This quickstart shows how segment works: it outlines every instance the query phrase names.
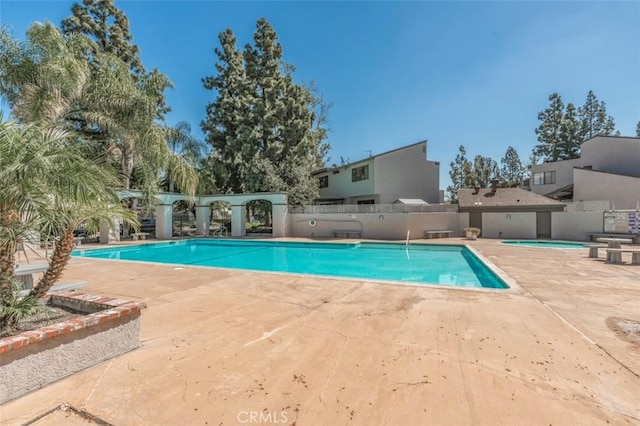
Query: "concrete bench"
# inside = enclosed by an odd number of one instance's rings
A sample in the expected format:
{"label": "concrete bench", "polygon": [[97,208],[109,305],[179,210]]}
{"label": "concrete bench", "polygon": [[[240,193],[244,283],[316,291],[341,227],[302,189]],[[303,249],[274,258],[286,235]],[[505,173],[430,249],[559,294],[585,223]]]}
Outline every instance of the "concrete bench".
{"label": "concrete bench", "polygon": [[22,284],[22,289],[29,289],[33,288],[34,280],[33,274],[45,273],[49,267],[49,263],[39,262],[41,263],[25,264],[19,264],[14,270],[14,275]]}
{"label": "concrete bench", "polygon": [[334,238],[361,238],[361,230],[332,230]]}
{"label": "concrete bench", "polygon": [[607,244],[588,244],[584,246],[588,248],[589,248],[589,253],[588,257],[591,258],[598,258],[598,249],[601,248],[607,248]]}
{"label": "concrete bench", "polygon": [[138,233],[132,233],[132,238],[135,242],[136,241],[139,239],[144,240],[147,238],[145,237],[151,234],[144,232],[140,232]]}
{"label": "concrete bench", "polygon": [[602,233],[590,232],[586,234],[589,241],[595,241],[599,238],[629,238],[634,239],[634,245],[637,238],[640,244],[640,234],[636,234],[614,233]]}
{"label": "concrete bench", "polygon": [[426,239],[439,238],[444,238],[451,237],[453,233],[453,231],[449,230],[426,230],[424,231]]}
{"label": "concrete bench", "polygon": [[618,264],[622,263],[622,253],[632,253],[631,264],[640,265],[640,248],[622,248],[618,249],[610,248],[606,250],[608,255],[610,254],[610,259],[611,263]]}

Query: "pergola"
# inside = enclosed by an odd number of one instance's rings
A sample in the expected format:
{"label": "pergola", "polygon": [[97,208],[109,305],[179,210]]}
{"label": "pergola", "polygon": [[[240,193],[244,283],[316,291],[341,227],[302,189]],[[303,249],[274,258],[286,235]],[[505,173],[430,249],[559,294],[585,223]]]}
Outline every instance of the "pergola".
{"label": "pergola", "polygon": [[[250,201],[261,200],[271,201],[272,207],[272,215],[273,221],[272,236],[281,237],[286,235],[287,196],[283,193],[222,194],[191,197],[178,193],[159,193],[155,195],[156,203],[156,239],[172,239],[173,203],[177,201],[195,201],[196,213],[196,235],[208,235],[210,224],[210,204],[217,201],[228,202],[231,206],[231,217],[232,223],[231,236],[236,237],[246,236],[246,218],[244,212],[245,205]],[[139,190],[123,190],[116,191],[120,198],[142,198],[143,192]],[[109,235],[113,236],[114,230],[101,229],[100,242],[105,243],[109,242]]]}

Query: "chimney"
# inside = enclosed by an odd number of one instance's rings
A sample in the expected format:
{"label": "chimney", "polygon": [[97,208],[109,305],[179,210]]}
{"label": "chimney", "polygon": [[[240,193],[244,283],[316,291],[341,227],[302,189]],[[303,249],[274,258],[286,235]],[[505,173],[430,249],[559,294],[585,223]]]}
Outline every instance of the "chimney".
{"label": "chimney", "polygon": [[494,178],[490,181],[491,185],[491,192],[494,193],[497,191],[497,186],[499,182],[499,180]]}

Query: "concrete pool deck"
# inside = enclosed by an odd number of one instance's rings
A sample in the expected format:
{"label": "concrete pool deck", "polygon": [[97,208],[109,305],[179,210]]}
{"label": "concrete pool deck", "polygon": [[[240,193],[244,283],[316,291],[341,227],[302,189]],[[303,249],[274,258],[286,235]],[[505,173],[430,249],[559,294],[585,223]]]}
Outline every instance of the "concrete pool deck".
{"label": "concrete pool deck", "polygon": [[[427,243],[467,243],[519,283],[520,291],[487,291],[387,285],[358,281],[215,269],[72,258],[63,280],[88,280],[83,291],[145,301],[149,307],[142,314],[142,348],[74,375],[0,407],[0,424],[19,425],[65,402],[115,425],[150,424],[247,424],[253,415],[264,424],[369,424],[638,424],[640,420],[640,344],[631,343],[608,327],[614,317],[640,322],[640,267],[627,264],[615,265],[587,257],[588,249],[553,249],[508,246],[493,240],[467,241],[452,237]],[[58,424],[59,418],[44,416],[35,425]]]}

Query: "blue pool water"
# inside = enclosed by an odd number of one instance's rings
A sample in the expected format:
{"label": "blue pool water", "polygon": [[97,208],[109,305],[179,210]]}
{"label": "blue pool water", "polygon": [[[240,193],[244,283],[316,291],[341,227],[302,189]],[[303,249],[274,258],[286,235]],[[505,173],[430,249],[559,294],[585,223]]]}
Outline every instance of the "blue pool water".
{"label": "blue pool water", "polygon": [[216,240],[199,239],[101,249],[83,249],[74,251],[72,256],[97,258],[230,268],[356,278],[423,284],[427,283],[471,287],[508,288],[506,284],[501,280],[468,249],[464,246],[436,245],[410,245],[408,249],[402,244],[357,243],[347,244]]}
{"label": "blue pool water", "polygon": [[503,241],[504,244],[514,245],[518,246],[522,246],[550,248],[583,248],[585,247],[584,243],[574,242],[543,240],[524,240],[520,241]]}

